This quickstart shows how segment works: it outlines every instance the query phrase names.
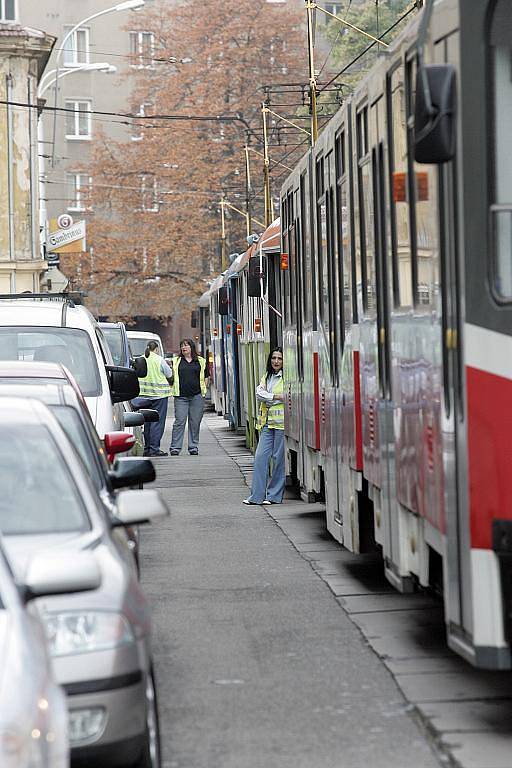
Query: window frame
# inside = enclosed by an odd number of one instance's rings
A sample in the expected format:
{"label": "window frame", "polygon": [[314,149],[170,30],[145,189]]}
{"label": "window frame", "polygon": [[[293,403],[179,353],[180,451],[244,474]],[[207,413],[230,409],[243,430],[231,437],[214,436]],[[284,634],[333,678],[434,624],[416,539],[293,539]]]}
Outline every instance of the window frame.
{"label": "window frame", "polygon": [[[67,124],[65,138],[70,141],[92,141],[92,99],[84,98],[74,98],[72,99],[65,99],[65,105],[67,110],[73,109],[73,118],[75,133],[71,134],[67,133]],[[80,115],[86,115],[87,119],[87,134],[80,134]],[[80,110],[79,105],[87,105],[87,110]],[[70,112],[66,112],[66,120],[71,117]]]}
{"label": "window frame", "polygon": [[19,10],[18,5],[18,0],[13,0],[13,5],[14,13],[13,18],[7,18],[5,9],[7,0],[0,0],[0,23],[18,23],[18,13]]}
{"label": "window frame", "polygon": [[[63,48],[62,53],[63,67],[67,69],[77,68],[90,63],[90,27],[79,27],[78,29],[74,30],[66,42],[66,44]],[[78,61],[77,58],[79,50],[77,37],[79,33],[85,33],[85,45],[84,49],[85,57],[85,61]],[[66,35],[70,32],[73,27],[67,24],[64,28]],[[66,61],[66,53],[70,53],[72,57],[73,61]],[[69,42],[70,46],[69,52],[66,46]]]}
{"label": "window frame", "polygon": [[[148,30],[130,30],[129,34],[130,44],[130,67],[140,69],[154,69],[155,39],[155,32]],[[148,64],[144,63],[145,57],[144,52],[143,39],[146,35],[150,37],[150,60]],[[133,47],[137,49],[132,51],[132,42],[135,38],[137,44]]]}
{"label": "window frame", "polygon": [[[73,178],[74,199],[72,204],[68,204],[67,209],[68,211],[77,212],[84,212],[92,209],[90,205],[81,205],[81,197],[80,192],[84,189],[88,189],[89,196],[92,186],[92,177],[83,171],[70,171],[66,173],[68,182]],[[81,186],[80,181],[81,176],[88,179],[88,183]],[[79,183],[77,184],[76,182],[78,177]]]}

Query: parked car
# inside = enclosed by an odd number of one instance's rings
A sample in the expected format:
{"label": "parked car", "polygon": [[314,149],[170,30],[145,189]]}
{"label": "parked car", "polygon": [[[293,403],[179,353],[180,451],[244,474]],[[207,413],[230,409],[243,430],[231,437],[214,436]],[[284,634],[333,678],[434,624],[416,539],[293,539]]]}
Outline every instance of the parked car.
{"label": "parked car", "polygon": [[[0,397],[22,396],[36,399],[46,404],[58,421],[79,454],[92,482],[102,501],[109,521],[116,517],[116,489],[138,486],[155,480],[155,472],[152,462],[146,458],[141,459],[119,458],[112,468],[109,463],[118,455],[133,449],[134,438],[127,431],[106,433],[102,444],[93,424],[83,396],[72,376],[62,365],[54,363],[0,362]],[[134,554],[138,566],[138,538],[136,530],[128,530],[128,543]],[[125,529],[116,529],[114,535],[126,538]]]}
{"label": "parked car", "polygon": [[144,355],[148,342],[153,341],[157,342],[158,346],[157,354],[164,358],[164,351],[162,342],[160,336],[156,333],[132,330],[127,330],[127,336],[132,357],[138,357]]}
{"label": "parked car", "polygon": [[0,766],[7,768],[69,768],[68,716],[64,692],[54,679],[43,626],[32,603],[34,599],[62,593],[98,588],[100,584],[100,570],[92,553],[82,553],[71,560],[65,552],[58,558],[50,560],[40,555],[31,559],[23,581],[16,581],[0,541],[0,644],[2,663],[0,677]]}
{"label": "parked car", "polygon": [[131,367],[131,360],[129,344],[125,325],[121,322],[110,323],[106,322],[100,322],[99,325],[103,332],[105,338],[108,345],[115,365],[127,367]]}
{"label": "parked car", "polygon": [[64,551],[93,553],[101,571],[101,586],[93,592],[46,597],[36,602],[45,625],[56,678],[67,693],[72,766],[99,765],[120,768],[160,768],[158,719],[151,653],[149,606],[139,584],[131,551],[112,536],[112,527],[134,525],[165,516],[168,512],[157,492],[152,490],[122,491],[117,495],[116,520],[108,522],[100,498],[77,452],[49,408],[39,401],[28,398],[0,397],[0,433],[10,437],[0,442],[0,527],[9,559],[19,581],[26,579],[31,558],[43,551],[51,563],[61,557]]}
{"label": "parked car", "polygon": [[138,379],[134,371],[128,368],[113,365],[111,354],[99,325],[86,308],[63,296],[56,296],[23,294],[0,300],[0,360],[50,361],[64,364],[73,375],[83,393],[97,431],[102,439],[106,432],[122,429],[124,425],[122,403],[136,397],[139,391]]}

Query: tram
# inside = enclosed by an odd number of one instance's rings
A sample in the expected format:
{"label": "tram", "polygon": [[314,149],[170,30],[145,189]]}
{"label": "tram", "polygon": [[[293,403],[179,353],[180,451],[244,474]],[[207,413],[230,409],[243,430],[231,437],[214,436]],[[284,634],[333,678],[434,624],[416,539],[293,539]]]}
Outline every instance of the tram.
{"label": "tram", "polygon": [[[507,0],[431,0],[381,56],[284,183],[281,193],[281,250],[289,262],[267,302],[279,308],[285,359],[287,466],[306,499],[325,494],[327,530],[353,553],[380,547],[388,580],[400,591],[411,591],[416,584],[443,588],[448,645],[478,668],[511,669],[512,613],[512,334],[512,154],[508,134],[512,119],[512,83],[511,74],[512,4]],[[249,322],[243,344],[253,344],[251,300],[241,291],[236,311]],[[255,369],[244,367],[245,398],[254,390],[264,353]],[[270,342],[268,311],[258,336],[265,352]]]}

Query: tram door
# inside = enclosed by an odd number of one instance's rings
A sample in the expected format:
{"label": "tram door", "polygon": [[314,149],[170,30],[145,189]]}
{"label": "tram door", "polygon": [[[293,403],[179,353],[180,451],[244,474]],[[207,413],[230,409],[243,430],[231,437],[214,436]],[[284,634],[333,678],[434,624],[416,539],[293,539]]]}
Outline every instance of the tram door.
{"label": "tram door", "polygon": [[[473,629],[471,593],[463,587],[471,583],[471,565],[469,558],[470,547],[468,526],[464,524],[463,513],[467,471],[464,460],[467,448],[463,364],[460,343],[462,338],[461,317],[460,277],[458,231],[458,190],[457,186],[458,162],[457,158],[452,162],[441,165],[436,168],[426,166],[432,179],[437,170],[438,188],[440,259],[442,355],[443,379],[442,428],[444,471],[444,511],[438,526],[446,535],[446,548],[443,566],[445,607],[445,615],[448,626],[449,642],[454,647],[459,643],[451,637],[451,626],[458,626],[471,634]],[[459,51],[459,34],[455,32],[436,44],[434,51],[434,63],[451,63],[460,72]]]}
{"label": "tram door", "polygon": [[380,509],[375,510],[383,523],[383,551],[388,577],[400,590],[401,584],[389,570],[389,563],[397,561],[399,552],[399,537],[398,522],[393,512],[392,501],[395,497],[395,476],[393,410],[391,380],[390,307],[391,300],[390,283],[390,242],[387,223],[388,204],[387,199],[388,181],[386,173],[385,139],[386,135],[386,115],[385,98],[382,96],[371,105],[369,117],[369,133],[371,157],[371,187],[373,199],[373,220],[374,264],[367,263],[367,275],[371,288],[375,287],[374,299],[368,290],[367,303],[374,301],[376,328],[376,343],[378,382],[378,408],[377,412],[380,462]]}

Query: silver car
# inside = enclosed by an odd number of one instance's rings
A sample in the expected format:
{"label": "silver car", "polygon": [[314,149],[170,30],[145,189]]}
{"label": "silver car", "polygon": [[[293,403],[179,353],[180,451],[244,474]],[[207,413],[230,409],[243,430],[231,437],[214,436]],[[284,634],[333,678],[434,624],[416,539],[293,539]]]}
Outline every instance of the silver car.
{"label": "silver car", "polygon": [[49,561],[44,555],[37,556],[31,561],[23,584],[16,583],[0,542],[0,655],[2,662],[0,669],[0,765],[5,768],[69,768],[69,748],[67,732],[67,713],[65,695],[54,679],[42,624],[31,603],[35,597],[63,592],[97,588],[100,583],[100,571],[91,553],[83,553],[79,563],[75,555],[72,560],[65,554],[58,560]]}
{"label": "silver car", "polygon": [[0,443],[0,526],[8,555],[19,579],[23,580],[31,558],[42,549],[58,559],[64,551],[93,552],[101,571],[101,587],[93,592],[50,597],[37,602],[44,621],[57,679],[67,692],[72,765],[158,768],[160,764],[158,722],[150,643],[150,618],[148,604],[138,582],[134,559],[129,548],[112,535],[112,527],[138,524],[168,514],[156,491],[121,491],[117,498],[117,519],[109,523],[100,498],[75,449],[51,412],[43,403],[29,398],[0,397],[0,434],[6,436]]}

